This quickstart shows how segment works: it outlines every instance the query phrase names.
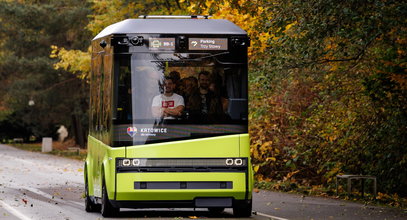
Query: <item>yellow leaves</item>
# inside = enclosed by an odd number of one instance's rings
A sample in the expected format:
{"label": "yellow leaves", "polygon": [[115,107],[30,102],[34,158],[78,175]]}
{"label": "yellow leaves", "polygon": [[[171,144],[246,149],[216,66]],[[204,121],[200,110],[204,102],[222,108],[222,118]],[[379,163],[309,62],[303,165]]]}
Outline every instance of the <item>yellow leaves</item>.
{"label": "yellow leaves", "polygon": [[[255,26],[259,21],[259,17],[265,10],[260,4],[256,4],[257,1],[252,1],[252,6],[244,6],[246,7],[251,7],[246,10],[240,10],[235,7],[233,7],[229,1],[223,1],[223,2],[211,0],[204,1],[204,5],[201,5],[199,1],[190,0],[187,9],[191,14],[195,14],[199,12],[201,14],[209,14],[214,11],[212,15],[214,19],[226,19],[234,23],[246,31],[251,38],[252,42],[248,52],[249,57],[254,56],[259,53],[261,53],[268,47],[270,43],[269,39],[274,39],[274,37],[267,32],[262,32]],[[239,0],[238,4],[242,6],[248,1],[245,0]]]}
{"label": "yellow leaves", "polygon": [[286,181],[290,179],[296,174],[300,171],[299,170],[295,170],[297,171],[290,172],[283,178],[285,182]]}
{"label": "yellow leaves", "polygon": [[261,159],[261,154],[259,154],[259,152],[256,147],[252,147],[251,150],[250,149],[252,155],[254,159],[259,159],[257,160]]}
{"label": "yellow leaves", "polygon": [[259,170],[260,166],[261,165],[255,165],[253,168],[254,172],[257,172]]}
{"label": "yellow leaves", "polygon": [[269,147],[270,147],[273,142],[272,141],[268,141],[264,143],[263,143],[260,148],[262,152],[266,152]]}
{"label": "yellow leaves", "polygon": [[402,205],[407,203],[407,199],[399,196],[397,193],[391,194],[389,194],[378,192],[376,197],[375,199],[384,201],[389,205],[396,207],[401,207],[404,206]]}
{"label": "yellow leaves", "polygon": [[67,50],[64,48],[60,48],[52,44],[51,48],[51,52],[50,57],[55,59],[57,58],[61,60],[54,65],[54,69],[63,69],[67,71],[71,72],[77,75],[77,77],[83,79],[87,79],[90,74],[91,51],[90,46],[87,52],[85,52],[78,50]]}
{"label": "yellow leaves", "polygon": [[[272,145],[273,143],[273,141],[267,141],[263,142],[260,140],[258,140],[256,145],[254,145],[251,149],[251,151],[253,158],[260,160],[264,160],[262,159],[267,155],[277,155],[280,151],[277,149],[273,149]],[[276,161],[276,160],[275,156],[270,157],[266,158],[266,161],[272,160],[270,161]]]}
{"label": "yellow leaves", "polygon": [[292,23],[291,23],[286,26],[284,32],[283,30],[284,33],[288,33],[293,26],[297,24],[297,21],[296,21]]}
{"label": "yellow leaves", "polygon": [[195,10],[196,4],[194,3],[190,3],[190,5],[191,6],[187,7],[187,10],[191,12],[195,12]]}
{"label": "yellow leaves", "polygon": [[338,65],[334,64],[332,66],[331,64],[330,71],[336,71],[338,69]]}
{"label": "yellow leaves", "polygon": [[88,23],[87,29],[91,31],[95,35],[101,31],[105,27],[113,23],[118,22],[134,14],[134,12],[141,11],[137,9],[137,3],[129,3],[127,4],[122,1],[118,0],[108,0],[110,1],[102,0],[93,0],[93,9],[95,13],[91,15],[92,20]]}
{"label": "yellow leaves", "polygon": [[[211,1],[206,1],[205,4],[207,8],[211,8],[213,3],[215,2],[213,0]],[[204,13],[207,14],[209,13]]]}
{"label": "yellow leaves", "polygon": [[270,38],[270,34],[268,33],[260,33],[259,38],[260,44],[259,48],[260,52],[264,52],[264,51],[268,45],[268,41]]}
{"label": "yellow leaves", "polygon": [[270,161],[270,160],[274,162],[276,161],[276,158],[274,157],[268,157],[267,156],[266,161]]}
{"label": "yellow leaves", "polygon": [[58,56],[58,47],[54,45],[51,45],[51,49],[53,49],[51,51],[50,58],[57,58]]}
{"label": "yellow leaves", "polygon": [[376,198],[376,199],[381,200],[387,197],[389,195],[383,194],[385,193],[378,192]]}

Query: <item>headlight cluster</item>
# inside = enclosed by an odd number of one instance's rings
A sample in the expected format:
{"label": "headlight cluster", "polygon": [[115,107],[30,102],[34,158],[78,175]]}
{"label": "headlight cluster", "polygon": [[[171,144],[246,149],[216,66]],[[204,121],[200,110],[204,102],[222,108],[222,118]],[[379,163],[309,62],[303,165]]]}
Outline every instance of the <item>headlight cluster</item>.
{"label": "headlight cluster", "polygon": [[140,160],[138,159],[124,159],[122,163],[124,167],[125,166],[132,166],[130,165],[135,166],[139,166],[140,164]]}
{"label": "headlight cluster", "polygon": [[195,158],[155,158],[151,159],[141,158],[117,158],[117,166],[120,167],[180,167],[242,167],[247,166],[247,158]]}
{"label": "headlight cluster", "polygon": [[145,166],[145,164],[146,160],[144,159],[140,159],[135,158],[131,159],[119,159],[118,164],[119,167],[134,167]]}
{"label": "headlight cluster", "polygon": [[234,166],[232,165],[241,166],[245,163],[243,163],[243,159],[239,158],[233,159],[229,158],[225,160],[225,164],[228,166]]}

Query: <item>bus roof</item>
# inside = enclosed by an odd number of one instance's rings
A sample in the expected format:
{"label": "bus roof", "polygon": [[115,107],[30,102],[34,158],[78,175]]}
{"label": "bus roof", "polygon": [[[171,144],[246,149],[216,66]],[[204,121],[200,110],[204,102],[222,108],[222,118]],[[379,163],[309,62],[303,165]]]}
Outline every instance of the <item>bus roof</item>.
{"label": "bus roof", "polygon": [[120,22],[111,25],[107,27],[98,34],[93,40],[114,34],[227,34],[246,35],[247,33],[239,27],[233,23],[227,20],[221,19],[127,19]]}

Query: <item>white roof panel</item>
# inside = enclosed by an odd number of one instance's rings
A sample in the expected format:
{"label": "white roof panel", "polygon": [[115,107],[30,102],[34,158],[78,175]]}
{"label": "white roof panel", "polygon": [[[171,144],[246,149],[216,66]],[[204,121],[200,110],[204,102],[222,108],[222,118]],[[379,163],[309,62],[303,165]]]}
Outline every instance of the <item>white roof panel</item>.
{"label": "white roof panel", "polygon": [[227,20],[221,19],[127,19],[120,22],[111,25],[107,27],[98,34],[93,40],[114,34],[227,34],[246,35],[247,33],[239,27],[233,23]]}

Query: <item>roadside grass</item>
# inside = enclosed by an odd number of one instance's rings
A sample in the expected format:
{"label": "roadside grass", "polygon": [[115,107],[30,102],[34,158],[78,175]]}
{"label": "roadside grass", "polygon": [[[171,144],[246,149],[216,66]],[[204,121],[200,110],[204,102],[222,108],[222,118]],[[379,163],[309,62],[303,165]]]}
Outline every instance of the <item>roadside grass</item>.
{"label": "roadside grass", "polygon": [[[53,141],[52,146],[52,151],[45,154],[49,154],[73,159],[80,160],[84,161],[86,157],[87,153],[87,149],[81,149],[75,144],[74,140],[70,139],[69,139],[61,143],[57,141]],[[11,143],[10,145],[22,150],[25,150],[33,152],[41,152],[42,148],[42,143]]]}
{"label": "roadside grass", "polygon": [[275,191],[292,193],[301,194],[305,196],[311,196],[326,197],[335,199],[339,199],[361,203],[365,205],[375,205],[400,208],[407,212],[407,198],[398,196],[396,193],[391,195],[379,192],[377,193],[376,197],[371,193],[365,191],[363,198],[359,187],[358,189],[357,185],[349,196],[347,192],[343,185],[338,185],[338,194],[336,194],[336,186],[334,185],[327,186],[317,185],[312,186],[310,185],[302,185],[295,182],[287,181],[272,181],[268,182],[264,181],[256,181],[254,185],[255,189],[259,189]]}

